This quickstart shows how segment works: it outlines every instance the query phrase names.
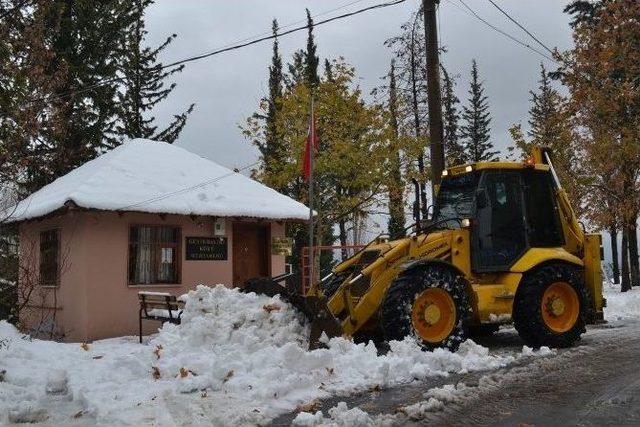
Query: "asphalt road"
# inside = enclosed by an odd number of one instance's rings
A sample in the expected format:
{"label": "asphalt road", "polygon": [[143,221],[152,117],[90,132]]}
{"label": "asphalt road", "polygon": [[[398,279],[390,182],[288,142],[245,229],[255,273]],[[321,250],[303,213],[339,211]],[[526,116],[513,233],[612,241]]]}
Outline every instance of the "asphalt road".
{"label": "asphalt road", "polygon": [[[423,425],[466,426],[471,425],[512,426],[640,426],[640,322],[629,321],[591,327],[579,345],[550,357],[529,359],[502,369],[440,378],[353,396],[327,399],[320,408],[324,413],[340,401],[346,401],[349,407],[357,406],[372,415],[386,415],[386,424],[399,425]],[[403,407],[427,400],[427,390],[446,384],[463,385],[464,392],[457,401],[445,403],[444,408],[406,415]],[[499,352],[511,349],[521,349],[523,344],[511,328],[477,342]],[[275,419],[273,425],[289,425],[296,414],[289,414]]]}

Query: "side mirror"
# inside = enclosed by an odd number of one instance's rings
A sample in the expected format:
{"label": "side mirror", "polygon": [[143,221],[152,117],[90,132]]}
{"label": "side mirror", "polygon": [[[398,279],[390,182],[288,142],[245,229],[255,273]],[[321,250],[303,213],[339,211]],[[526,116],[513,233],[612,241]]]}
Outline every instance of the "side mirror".
{"label": "side mirror", "polygon": [[483,189],[481,189],[477,191],[476,196],[476,206],[478,209],[482,209],[487,207],[488,205],[488,197],[486,191]]}

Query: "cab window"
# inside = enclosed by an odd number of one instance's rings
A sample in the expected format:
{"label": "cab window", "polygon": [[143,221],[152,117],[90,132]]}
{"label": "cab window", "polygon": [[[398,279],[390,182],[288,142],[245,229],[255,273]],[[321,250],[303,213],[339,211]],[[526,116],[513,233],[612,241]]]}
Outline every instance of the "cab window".
{"label": "cab window", "polygon": [[449,177],[442,180],[435,204],[433,222],[439,228],[459,228],[460,224],[459,220],[472,217],[474,209],[474,202],[478,178],[476,173],[468,173]]}
{"label": "cab window", "polygon": [[474,228],[474,243],[475,247],[474,260],[475,270],[480,272],[505,271],[517,260],[526,249],[527,243],[524,221],[523,202],[520,173],[511,171],[488,171],[483,174],[479,189],[476,214],[476,224]]}
{"label": "cab window", "polygon": [[532,247],[558,247],[564,245],[564,239],[558,214],[556,201],[554,196],[553,183],[549,172],[543,171],[529,171],[524,175],[525,193],[524,191],[526,207],[529,244]]}

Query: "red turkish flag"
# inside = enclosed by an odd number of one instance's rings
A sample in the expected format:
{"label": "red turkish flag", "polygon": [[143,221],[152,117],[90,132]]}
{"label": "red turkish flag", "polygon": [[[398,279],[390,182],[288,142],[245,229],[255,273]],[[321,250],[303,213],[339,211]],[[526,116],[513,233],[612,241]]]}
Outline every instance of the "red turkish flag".
{"label": "red turkish flag", "polygon": [[310,178],[311,174],[312,163],[312,158],[318,150],[318,139],[316,130],[315,115],[312,109],[311,115],[308,135],[303,155],[302,172],[304,179],[308,182]]}

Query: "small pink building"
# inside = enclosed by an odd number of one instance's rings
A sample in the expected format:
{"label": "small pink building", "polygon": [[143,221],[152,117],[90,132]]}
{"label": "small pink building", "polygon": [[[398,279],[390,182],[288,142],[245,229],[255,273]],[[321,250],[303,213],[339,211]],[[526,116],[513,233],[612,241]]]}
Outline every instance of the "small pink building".
{"label": "small pink building", "polygon": [[[285,270],[285,222],[308,219],[308,208],[294,200],[242,175],[173,145],[146,140],[133,140],[87,163],[43,188],[18,204],[13,211],[11,221],[18,223],[20,238],[20,271],[19,298],[24,307],[20,314],[21,325],[32,334],[71,341],[88,341],[110,337],[138,334],[138,291],[157,291],[180,295],[200,284],[238,285],[251,277],[282,274]],[[147,321],[147,334],[160,325]]]}

